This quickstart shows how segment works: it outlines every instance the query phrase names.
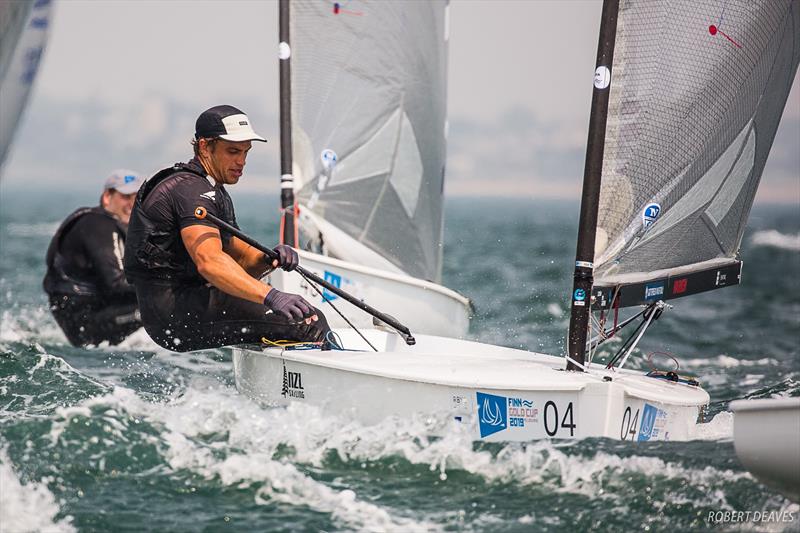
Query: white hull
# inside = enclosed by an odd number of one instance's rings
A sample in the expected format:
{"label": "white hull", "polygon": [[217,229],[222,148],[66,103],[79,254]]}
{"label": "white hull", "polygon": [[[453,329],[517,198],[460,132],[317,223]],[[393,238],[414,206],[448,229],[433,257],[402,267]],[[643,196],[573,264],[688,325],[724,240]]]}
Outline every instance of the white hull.
{"label": "white hull", "polygon": [[732,402],[730,407],[734,414],[734,444],[738,456],[745,467],[766,484],[788,495],[796,501],[800,501],[800,398],[786,398],[787,399],[740,400]]}
{"label": "white hull", "polygon": [[[380,311],[390,315],[409,328],[413,335],[426,334],[460,338],[465,336],[468,330],[470,314],[470,304],[467,298],[443,286],[408,276],[367,267],[321,255],[298,250],[302,266]],[[321,296],[315,291],[297,274],[276,270],[267,277],[267,282],[280,290],[302,295],[308,301],[322,310],[332,328],[348,327],[343,319],[323,301]],[[353,324],[360,328],[373,328],[373,317],[340,298],[325,294]]]}
{"label": "white hull", "polygon": [[[391,416],[407,417],[426,415],[447,423],[451,420],[467,425],[476,440],[497,441],[527,441],[544,438],[566,438],[605,437],[624,440],[688,440],[702,409],[709,401],[709,395],[701,388],[647,377],[631,371],[608,371],[596,366],[586,373],[565,372],[562,358],[460,340],[421,335],[417,336],[417,345],[409,347],[395,334],[373,329],[362,331],[379,352],[262,349],[234,348],[234,369],[237,389],[265,405],[276,406],[298,401],[316,405],[329,412],[350,413],[364,424],[372,424]],[[345,348],[368,349],[352,330],[338,330]]]}

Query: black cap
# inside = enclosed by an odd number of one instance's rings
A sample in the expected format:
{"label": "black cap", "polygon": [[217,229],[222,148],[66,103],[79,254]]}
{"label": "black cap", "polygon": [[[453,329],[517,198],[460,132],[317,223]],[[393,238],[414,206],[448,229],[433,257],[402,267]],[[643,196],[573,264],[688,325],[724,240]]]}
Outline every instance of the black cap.
{"label": "black cap", "polygon": [[257,134],[253,129],[248,118],[241,110],[229,105],[219,105],[202,112],[196,122],[195,138],[221,138],[225,140],[237,142],[241,141],[256,140],[266,142],[265,138]]}

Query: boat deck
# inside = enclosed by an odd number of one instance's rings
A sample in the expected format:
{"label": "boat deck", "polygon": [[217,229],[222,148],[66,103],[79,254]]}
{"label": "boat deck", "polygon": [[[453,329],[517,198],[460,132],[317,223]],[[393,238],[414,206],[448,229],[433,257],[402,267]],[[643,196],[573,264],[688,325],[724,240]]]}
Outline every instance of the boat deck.
{"label": "boat deck", "polygon": [[627,370],[607,370],[599,365],[592,365],[588,373],[566,372],[564,359],[560,357],[462,340],[422,335],[416,337],[417,345],[407,346],[398,335],[380,330],[361,331],[380,352],[373,352],[353,330],[335,330],[347,350],[341,351],[263,349],[265,354],[287,360],[341,370],[401,380],[469,388],[528,391],[580,391],[590,384],[611,382],[624,386],[628,394],[656,401],[668,401],[674,404],[678,396],[687,406],[708,402],[708,394],[701,388],[648,377],[638,372]]}

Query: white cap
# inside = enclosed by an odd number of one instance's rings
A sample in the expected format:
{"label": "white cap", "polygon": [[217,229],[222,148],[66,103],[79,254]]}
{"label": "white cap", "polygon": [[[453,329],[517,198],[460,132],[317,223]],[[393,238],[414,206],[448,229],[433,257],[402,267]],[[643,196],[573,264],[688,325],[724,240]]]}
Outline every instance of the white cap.
{"label": "white cap", "polygon": [[219,105],[206,110],[198,117],[195,127],[195,138],[220,138],[231,142],[251,141],[256,140],[266,142],[265,138],[257,134],[253,129],[249,119],[241,110],[229,105]]}
{"label": "white cap", "polygon": [[229,141],[238,142],[242,141],[255,140],[266,142],[265,138],[257,134],[253,129],[247,116],[242,114],[228,116],[221,120],[226,130],[225,134],[219,135],[219,138]]}
{"label": "white cap", "polygon": [[105,182],[104,189],[112,189],[126,195],[136,193],[144,182],[145,180],[139,173],[131,170],[123,169],[117,169],[112,172]]}

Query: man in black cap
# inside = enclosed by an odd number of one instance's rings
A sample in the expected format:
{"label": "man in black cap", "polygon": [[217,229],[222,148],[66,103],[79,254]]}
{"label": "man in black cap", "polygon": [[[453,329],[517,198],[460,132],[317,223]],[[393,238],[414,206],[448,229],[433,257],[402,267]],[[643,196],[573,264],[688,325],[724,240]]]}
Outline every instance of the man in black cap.
{"label": "man in black cap", "polygon": [[134,171],[121,169],[113,172],[106,181],[99,206],[80,208],[68,216],[58,229],[49,246],[46,258],[47,270],[43,285],[49,299],[51,312],[72,345],[79,346],[107,342],[116,345],[141,326],[134,288],[127,283],[123,271],[123,254],[127,228],[135,196],[144,179]]}
{"label": "man in black cap", "polygon": [[279,266],[288,272],[298,265],[298,256],[290,246],[280,245],[275,248],[281,260],[268,264],[265,255],[206,220],[194,217],[197,206],[237,227],[232,201],[224,186],[236,184],[241,176],[252,141],[267,141],[252,129],[248,117],[234,106],[220,105],[204,111],[197,120],[194,141],[194,158],[185,164],[180,163],[156,173],[140,190],[133,209],[125,253],[125,273],[131,283],[135,286],[145,329],[160,346],[176,351],[186,351],[246,343],[259,343],[261,339],[323,342],[329,329],[323,314],[298,295],[284,293],[258,280],[266,271]]}

